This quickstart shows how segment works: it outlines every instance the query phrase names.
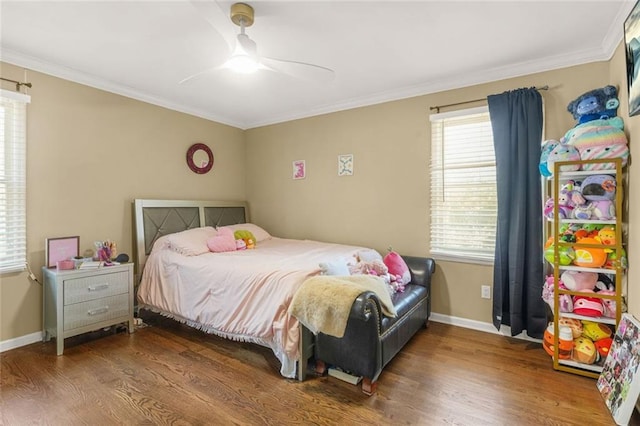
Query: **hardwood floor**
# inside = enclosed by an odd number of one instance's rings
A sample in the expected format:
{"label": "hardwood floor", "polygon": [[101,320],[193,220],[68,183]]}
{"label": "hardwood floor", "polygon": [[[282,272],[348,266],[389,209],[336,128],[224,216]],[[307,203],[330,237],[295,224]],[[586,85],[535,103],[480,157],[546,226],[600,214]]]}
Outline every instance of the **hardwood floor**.
{"label": "hardwood floor", "polygon": [[[205,334],[162,317],[146,314],[145,321],[149,325],[132,334],[98,332],[66,339],[64,356],[56,357],[54,341],[34,344],[0,354],[0,425],[40,424],[62,425],[157,424],[201,425],[210,424],[372,424],[451,425],[615,425],[595,386],[595,380],[553,370],[550,359],[538,344],[431,322],[429,328],[418,333],[381,374],[377,394],[367,398],[357,387],[330,377],[309,377],[304,383],[279,376],[279,363],[270,350],[256,345],[229,341]],[[640,424],[635,412],[631,424]]]}

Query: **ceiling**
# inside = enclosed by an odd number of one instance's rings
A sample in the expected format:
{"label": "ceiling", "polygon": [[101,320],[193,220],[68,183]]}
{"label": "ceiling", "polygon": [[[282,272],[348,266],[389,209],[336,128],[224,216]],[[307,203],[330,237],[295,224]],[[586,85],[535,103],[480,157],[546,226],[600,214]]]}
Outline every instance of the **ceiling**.
{"label": "ceiling", "polygon": [[240,30],[227,19],[232,1],[148,1],[0,1],[0,57],[2,61],[244,129],[336,111],[584,63],[610,59],[623,34],[623,23],[636,1],[557,1],[247,1],[255,8],[255,23],[245,31],[257,44],[260,55],[316,64],[335,70],[331,81],[319,81],[267,70],[245,75],[221,68],[179,85],[184,78],[222,64],[230,54],[226,40]]}

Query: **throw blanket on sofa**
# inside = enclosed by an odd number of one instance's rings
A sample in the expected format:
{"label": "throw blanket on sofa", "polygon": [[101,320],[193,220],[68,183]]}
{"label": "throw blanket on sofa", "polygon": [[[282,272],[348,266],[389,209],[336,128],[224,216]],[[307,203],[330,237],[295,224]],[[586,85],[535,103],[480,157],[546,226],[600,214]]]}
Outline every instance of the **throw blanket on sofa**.
{"label": "throw blanket on sofa", "polygon": [[373,291],[380,301],[383,313],[388,316],[395,317],[396,312],[387,288],[387,284],[379,277],[368,275],[338,276],[327,276],[323,275],[309,278],[305,281],[295,294],[288,312],[294,316],[311,331],[315,334],[319,332],[340,338],[344,336],[345,329],[354,300],[364,291]]}

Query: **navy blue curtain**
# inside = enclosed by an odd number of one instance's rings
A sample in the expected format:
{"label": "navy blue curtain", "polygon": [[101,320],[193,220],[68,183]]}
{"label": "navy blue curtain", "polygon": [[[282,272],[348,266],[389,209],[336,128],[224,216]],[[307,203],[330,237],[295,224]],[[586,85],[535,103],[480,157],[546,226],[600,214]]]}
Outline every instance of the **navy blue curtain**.
{"label": "navy blue curtain", "polygon": [[541,297],[543,278],[543,231],[540,175],[538,167],[541,151],[543,119],[541,95],[535,88],[511,91],[487,97],[493,132],[496,161],[497,187],[497,200],[498,204],[493,286],[493,323],[498,330],[501,324],[510,326],[514,336],[524,331],[531,337],[542,338],[547,322],[545,305]]}

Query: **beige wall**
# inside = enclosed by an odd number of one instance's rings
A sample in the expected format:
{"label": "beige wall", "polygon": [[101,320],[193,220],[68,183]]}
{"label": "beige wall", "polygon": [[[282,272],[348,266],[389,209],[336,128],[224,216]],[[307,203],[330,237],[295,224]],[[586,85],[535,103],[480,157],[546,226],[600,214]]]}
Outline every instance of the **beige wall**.
{"label": "beige wall", "polygon": [[[245,200],[245,144],[242,130],[144,103],[29,70],[26,77],[33,85],[28,113],[27,198],[28,260],[36,276],[41,279],[41,267],[44,263],[44,238],[80,235],[81,251],[92,246],[92,241],[110,239],[117,241],[119,250],[132,255],[132,238],[131,201],[136,198]],[[42,295],[40,284],[29,281],[26,273],[2,274],[0,288],[0,342],[40,331]],[[195,142],[204,142],[214,151],[216,165],[208,175],[197,175],[188,169],[185,159],[187,148]],[[2,76],[23,81],[24,69],[2,63]]]}
{"label": "beige wall", "polygon": [[[609,84],[609,62],[600,62],[429,95],[274,125],[247,131],[247,195],[251,204],[253,220],[280,236],[335,241],[374,247],[384,253],[389,246],[403,254],[428,255],[429,203],[429,177],[428,172],[430,133],[429,114],[431,106],[465,101],[521,87],[549,85],[550,90],[543,92],[546,115],[546,137],[558,139],[575,123],[565,106],[581,93]],[[440,261],[434,281],[433,298],[433,312],[491,323],[491,300],[480,299],[480,286],[492,284],[492,267]],[[337,154],[354,153],[355,172],[352,177],[337,177]],[[292,160],[306,160],[308,175],[304,180],[291,180]]]}
{"label": "beige wall", "polygon": [[[640,144],[633,144],[634,134],[640,134],[640,120],[628,116],[623,46],[619,47],[612,60],[552,71],[249,130],[243,131],[34,72],[27,73],[34,85],[29,113],[28,178],[28,259],[38,277],[44,260],[44,238],[80,234],[83,250],[97,239],[114,238],[122,251],[132,253],[130,201],[135,198],[178,198],[245,199],[250,203],[252,219],[277,236],[314,239],[371,246],[384,253],[389,246],[404,254],[428,255],[429,205],[428,201],[429,107],[479,98],[520,87],[549,85],[550,90],[544,92],[547,138],[559,138],[575,124],[565,105],[581,93],[610,83],[620,87],[621,115],[630,135],[631,156],[640,155]],[[491,323],[491,300],[480,299],[480,286],[492,283],[492,267],[440,261],[434,279],[433,312]],[[0,287],[0,342],[41,330],[41,288],[23,273],[3,275]],[[185,167],[184,156],[189,144],[203,140],[212,148],[217,159],[212,173],[202,176],[193,174]],[[638,199],[628,198],[630,282],[635,278],[633,265],[640,265],[640,255],[634,252],[632,232],[640,219]],[[337,154],[355,155],[355,174],[350,177],[337,177]],[[293,160],[307,160],[307,179],[295,181],[291,179]],[[630,312],[640,315],[640,291],[629,285]],[[23,69],[3,64],[2,76],[23,80]],[[639,175],[632,164],[629,168],[629,184]]]}

